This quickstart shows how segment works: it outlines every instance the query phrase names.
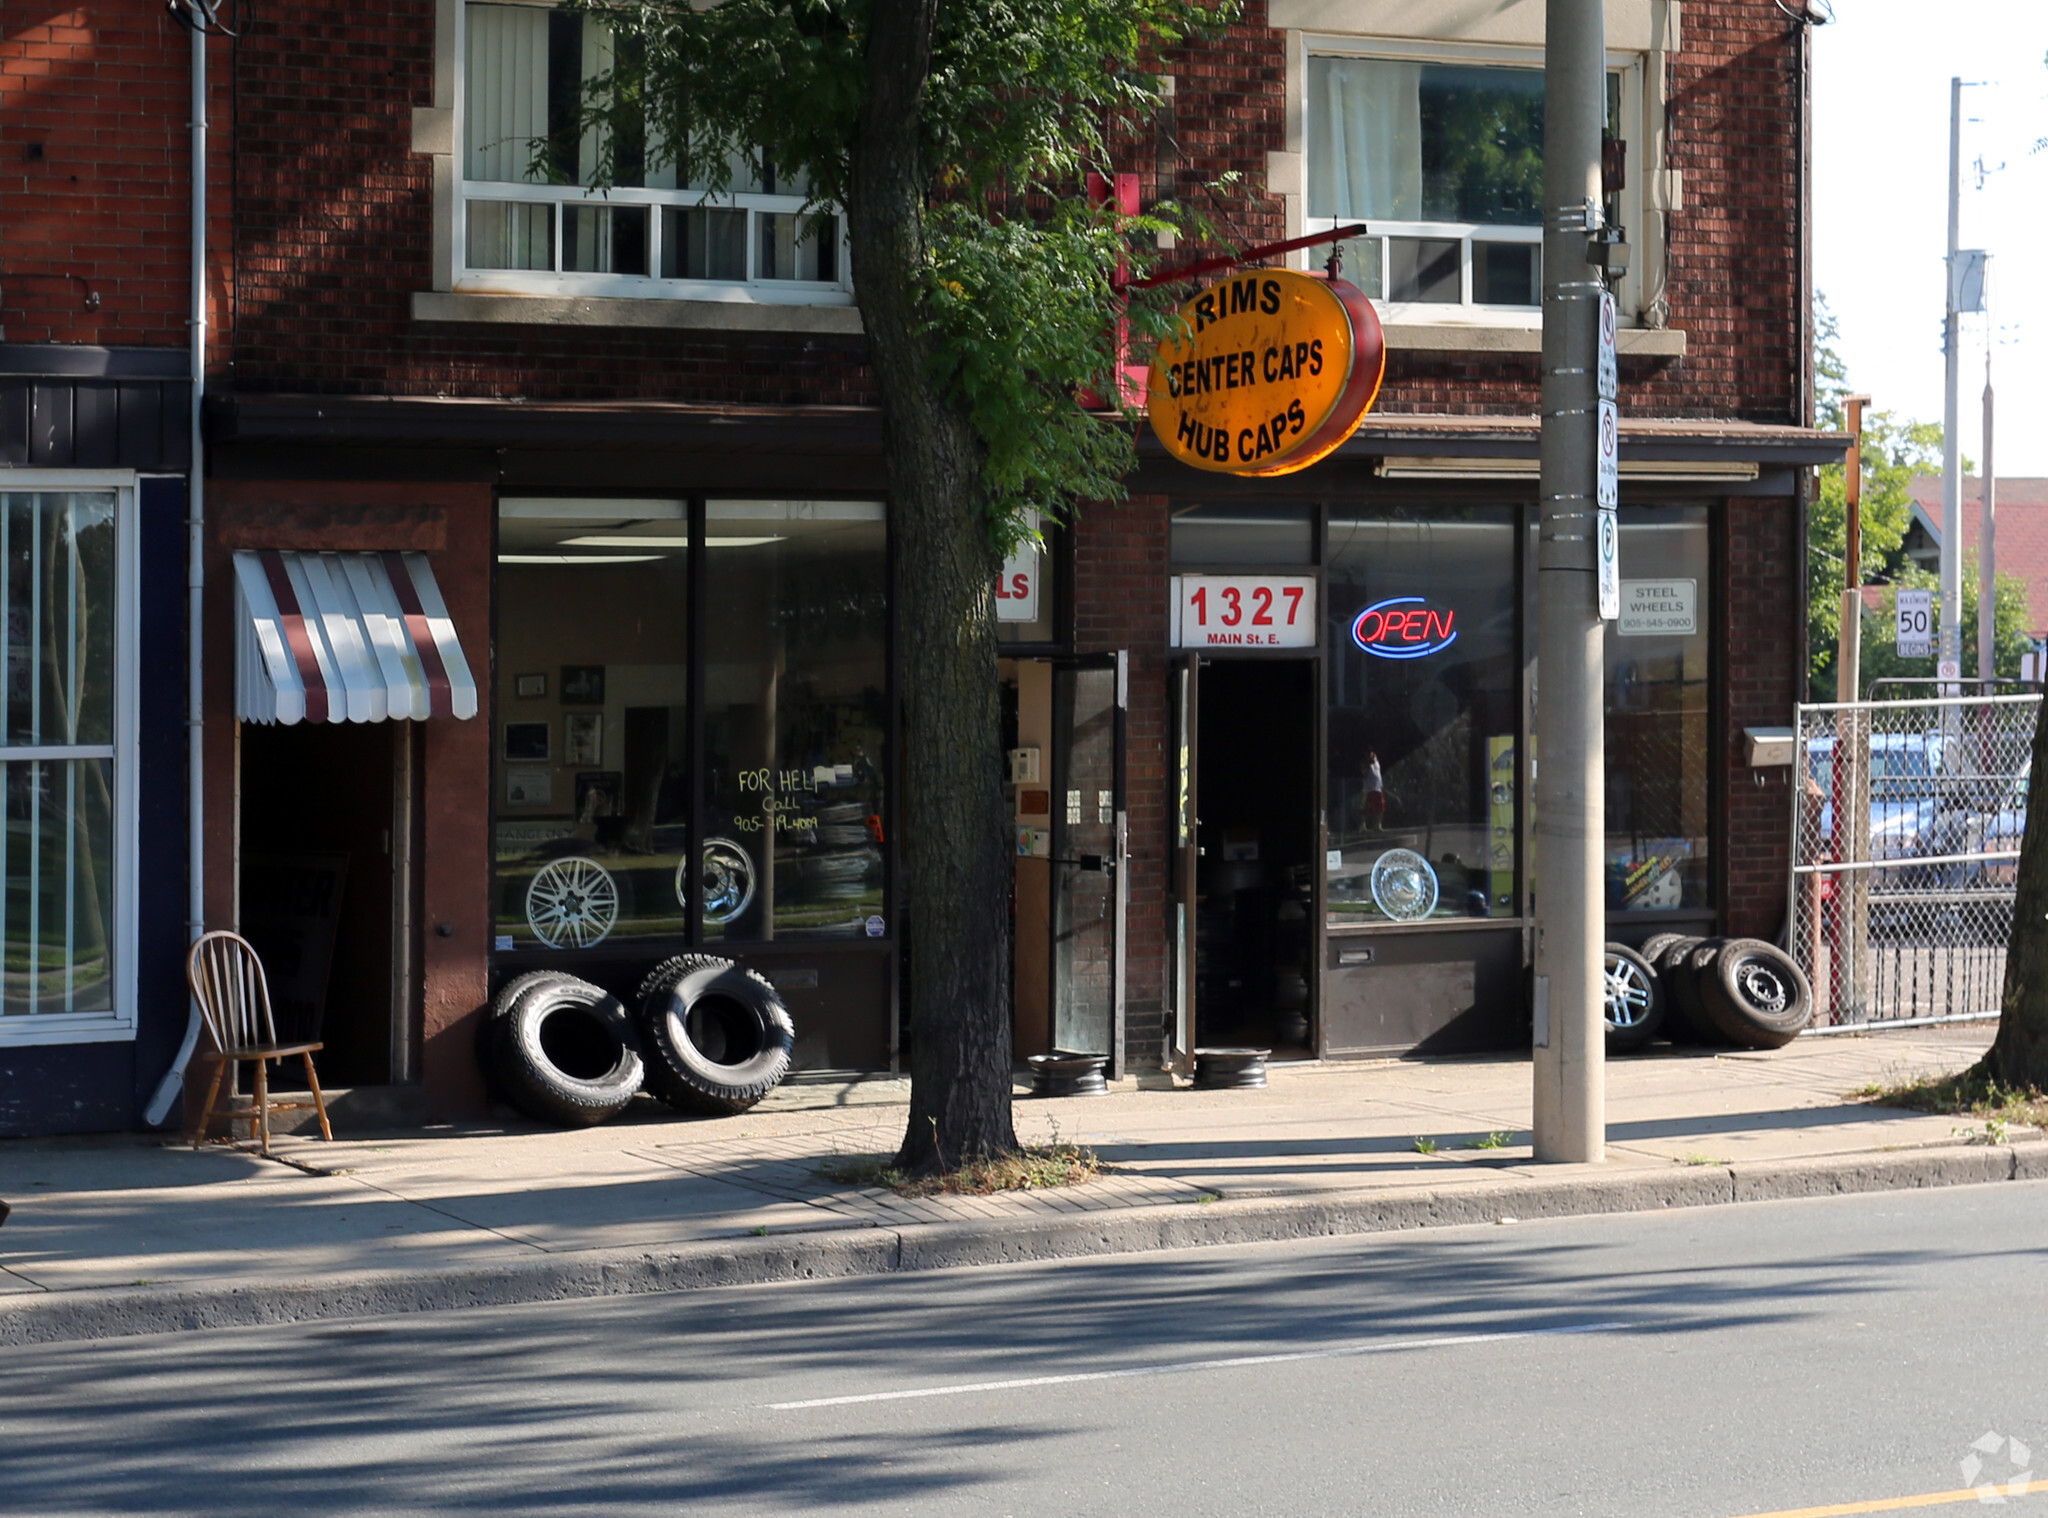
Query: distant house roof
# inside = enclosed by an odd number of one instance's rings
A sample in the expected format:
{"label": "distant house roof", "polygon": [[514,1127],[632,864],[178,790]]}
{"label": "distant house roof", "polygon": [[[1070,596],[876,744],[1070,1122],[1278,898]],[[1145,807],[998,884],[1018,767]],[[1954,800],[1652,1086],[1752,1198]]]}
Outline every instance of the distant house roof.
{"label": "distant house roof", "polygon": [[[1996,488],[1996,572],[2021,579],[2027,587],[2029,630],[2035,638],[2048,636],[2048,478],[1998,478]],[[1934,475],[1915,476],[1910,485],[1915,519],[1932,543],[1940,544],[1944,517],[1942,479]],[[1962,541],[1966,564],[1975,562],[1979,533],[1982,478],[1966,476],[1962,482]]]}

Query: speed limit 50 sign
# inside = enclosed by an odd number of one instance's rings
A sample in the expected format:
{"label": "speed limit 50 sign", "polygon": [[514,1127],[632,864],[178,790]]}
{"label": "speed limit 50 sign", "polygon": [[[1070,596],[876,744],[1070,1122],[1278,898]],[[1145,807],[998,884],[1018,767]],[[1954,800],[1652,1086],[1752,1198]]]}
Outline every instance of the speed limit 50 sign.
{"label": "speed limit 50 sign", "polygon": [[1933,592],[1925,589],[1901,589],[1895,595],[1895,640],[1899,656],[1907,658],[1927,658],[1933,655]]}

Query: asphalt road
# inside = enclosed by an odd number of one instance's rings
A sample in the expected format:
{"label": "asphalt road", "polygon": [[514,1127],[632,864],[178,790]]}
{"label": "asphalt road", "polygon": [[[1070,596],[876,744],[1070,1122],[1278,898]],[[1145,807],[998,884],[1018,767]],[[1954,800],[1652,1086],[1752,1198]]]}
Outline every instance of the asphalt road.
{"label": "asphalt road", "polygon": [[[2014,1452],[2048,1479],[2048,1183],[1997,1186],[1464,1229],[968,1271],[12,1349],[0,1357],[0,1513],[38,1518],[77,1514],[673,1514],[679,1511],[1171,1515],[1750,1515],[1948,1492],[1951,1511],[1977,1511],[1962,1464],[1975,1453],[1978,1482],[2015,1479]],[[2004,1509],[2048,1511],[2048,1490]]]}

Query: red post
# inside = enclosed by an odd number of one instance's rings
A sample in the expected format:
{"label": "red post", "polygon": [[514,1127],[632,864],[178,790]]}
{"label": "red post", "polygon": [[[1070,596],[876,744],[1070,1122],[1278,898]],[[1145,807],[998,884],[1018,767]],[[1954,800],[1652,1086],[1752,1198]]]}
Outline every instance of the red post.
{"label": "red post", "polygon": [[[1116,369],[1123,404],[1142,409],[1146,401],[1148,367],[1132,363],[1129,356],[1129,327],[1120,296],[1115,336]],[[1139,213],[1139,176],[1134,173],[1117,173],[1112,186],[1108,177],[1091,171],[1087,176],[1086,188],[1091,203],[1098,206],[1113,205],[1120,215],[1134,217]],[[1112,285],[1120,291],[1128,284],[1128,262],[1120,256]]]}

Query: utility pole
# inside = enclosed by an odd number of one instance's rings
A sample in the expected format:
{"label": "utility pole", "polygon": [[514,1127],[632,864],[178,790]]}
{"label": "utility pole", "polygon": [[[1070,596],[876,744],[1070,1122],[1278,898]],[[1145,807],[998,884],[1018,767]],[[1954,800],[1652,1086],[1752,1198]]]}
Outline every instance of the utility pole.
{"label": "utility pole", "polygon": [[[1861,441],[1868,396],[1854,395],[1845,398],[1851,441],[1845,463],[1845,566],[1838,638],[1837,702],[1860,702],[1861,560]],[[1869,751],[1870,712],[1859,707],[1838,714],[1833,766],[1834,814],[1842,845],[1839,857],[1855,860],[1870,858]],[[1866,871],[1841,872],[1834,880],[1835,951],[1829,960],[1835,1005],[1863,1008],[1869,1005],[1869,880]],[[1824,908],[1818,893],[1820,877],[1809,876],[1815,890],[1810,903],[1816,950],[1812,963],[1820,964],[1819,944]]]}
{"label": "utility pole", "polygon": [[1868,395],[1852,395],[1845,398],[1850,443],[1845,462],[1845,571],[1840,603],[1836,701],[1853,702],[1860,699],[1860,635],[1862,610],[1861,583],[1860,456],[1864,413],[1870,402]]}
{"label": "utility pole", "polygon": [[1596,241],[1603,231],[1601,151],[1606,105],[1604,0],[1546,0],[1543,351],[1538,578],[1538,681],[1535,770],[1534,1153],[1538,1160],[1588,1162],[1604,1159],[1604,895],[1601,862],[1604,822],[1602,552],[1615,544],[1613,514],[1602,509],[1599,486],[1602,412],[1600,365],[1601,322],[1608,298]]}
{"label": "utility pole", "polygon": [[1960,135],[1963,80],[1951,78],[1951,116],[1945,280],[1944,366],[1945,370],[1943,461],[1943,521],[1939,547],[1940,625],[1936,652],[1938,677],[1948,680],[1960,679],[1961,597],[1961,480],[1959,462],[1959,322],[1957,290],[1960,190]]}
{"label": "utility pole", "polygon": [[1983,394],[1982,435],[1983,458],[1980,515],[1979,595],[1977,639],[1978,643],[1978,677],[1987,680],[1994,676],[1996,571],[1995,534],[1994,406],[1991,343],[1987,335],[1986,380]]}

